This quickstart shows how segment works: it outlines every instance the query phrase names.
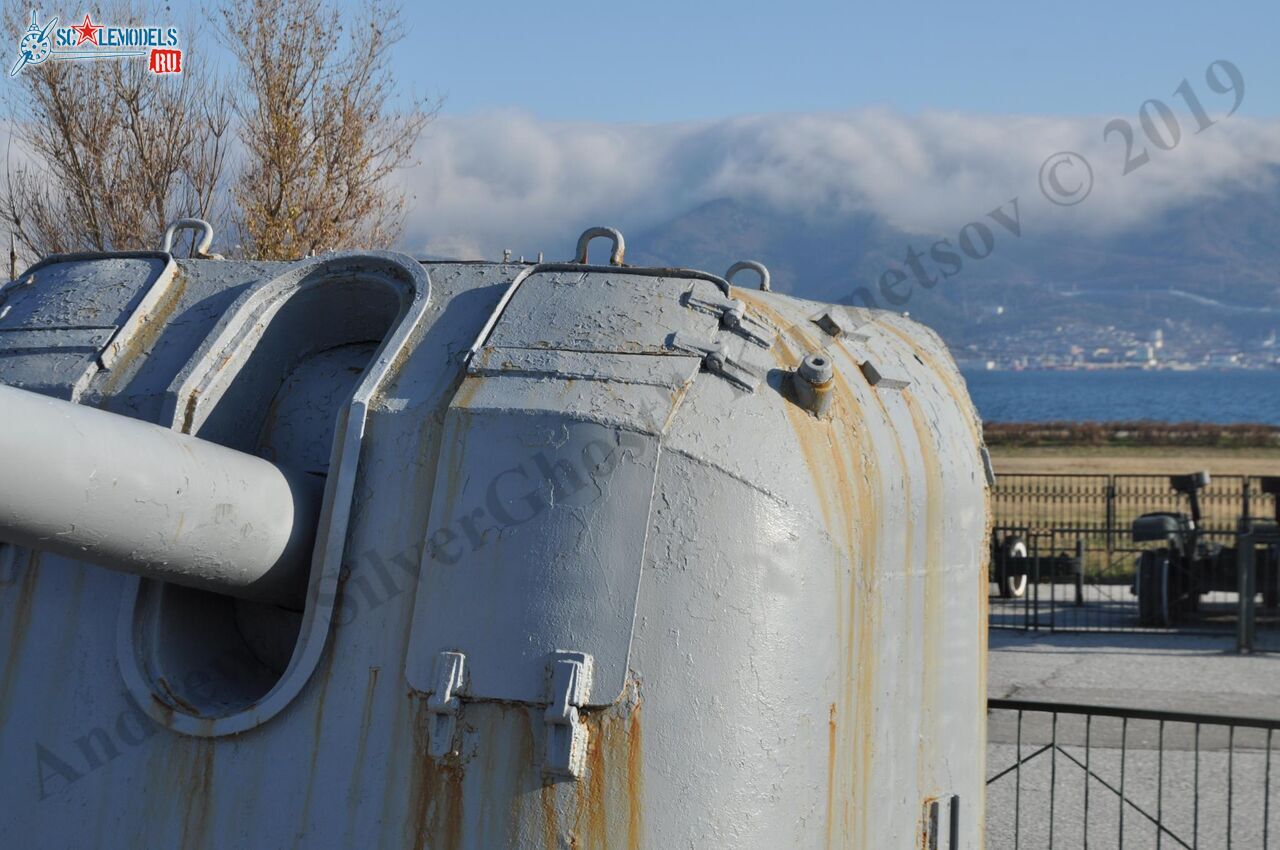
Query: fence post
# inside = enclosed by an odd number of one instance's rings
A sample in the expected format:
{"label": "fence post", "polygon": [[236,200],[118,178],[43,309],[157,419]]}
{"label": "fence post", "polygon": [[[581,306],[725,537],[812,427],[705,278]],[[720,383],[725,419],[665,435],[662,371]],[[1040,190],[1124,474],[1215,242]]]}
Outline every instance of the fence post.
{"label": "fence post", "polygon": [[1076,558],[1075,567],[1076,571],[1075,580],[1075,604],[1078,606],[1084,606],[1084,585],[1085,557],[1084,542],[1082,537],[1077,536],[1075,550]]}
{"label": "fence post", "polygon": [[1255,564],[1256,542],[1253,532],[1249,531],[1238,536],[1237,541],[1238,603],[1238,618],[1237,651],[1242,654],[1252,652],[1254,646],[1255,616]]}
{"label": "fence post", "polygon": [[1105,490],[1106,530],[1106,544],[1108,563],[1112,560],[1114,549],[1114,543],[1116,512],[1116,491],[1113,475],[1108,474]]}
{"label": "fence post", "polygon": [[1039,536],[1033,533],[1030,537],[1030,551],[1032,571],[1032,585],[1029,589],[1028,596],[1034,595],[1032,627],[1034,631],[1039,632],[1040,621],[1039,617],[1040,613],[1039,597],[1040,597]]}

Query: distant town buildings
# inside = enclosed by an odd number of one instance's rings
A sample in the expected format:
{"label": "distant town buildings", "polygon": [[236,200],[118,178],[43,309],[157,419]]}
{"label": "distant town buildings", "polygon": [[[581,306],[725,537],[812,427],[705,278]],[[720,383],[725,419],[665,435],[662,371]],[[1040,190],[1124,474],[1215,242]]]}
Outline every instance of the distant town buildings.
{"label": "distant town buildings", "polygon": [[1181,322],[1139,331],[1107,325],[1081,323],[1045,328],[1021,329],[1013,333],[991,334],[989,339],[958,346],[956,356],[967,366],[996,370],[1042,369],[1075,370],[1108,369],[1156,369],[1179,370],[1212,369],[1280,369],[1280,346],[1274,329],[1263,336],[1224,347],[1220,329]]}

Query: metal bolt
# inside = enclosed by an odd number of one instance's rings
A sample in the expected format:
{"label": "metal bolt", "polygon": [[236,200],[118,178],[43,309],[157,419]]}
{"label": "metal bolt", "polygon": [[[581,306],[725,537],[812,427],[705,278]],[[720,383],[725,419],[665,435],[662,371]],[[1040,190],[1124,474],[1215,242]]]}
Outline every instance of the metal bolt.
{"label": "metal bolt", "polygon": [[824,353],[806,355],[799,368],[799,375],[812,385],[824,384],[834,378],[834,369],[830,358]]}
{"label": "metal bolt", "polygon": [[721,316],[721,322],[723,327],[730,329],[738,327],[741,323],[745,315],[745,304],[739,300],[732,300],[724,309]]}
{"label": "metal bolt", "polygon": [[794,375],[793,385],[798,403],[819,417],[823,417],[830,405],[831,391],[834,374],[834,368],[830,356],[823,352],[805,356]]}

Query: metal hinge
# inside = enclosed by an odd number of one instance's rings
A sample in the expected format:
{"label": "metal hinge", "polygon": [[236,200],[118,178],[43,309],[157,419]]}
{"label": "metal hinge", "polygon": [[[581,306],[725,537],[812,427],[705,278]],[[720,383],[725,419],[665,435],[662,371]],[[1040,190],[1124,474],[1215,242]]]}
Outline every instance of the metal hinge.
{"label": "metal hinge", "polygon": [[671,339],[670,344],[672,348],[702,355],[702,364],[704,369],[747,391],[754,392],[761,378],[752,370],[743,364],[729,357],[725,343],[692,338],[687,334],[677,333]]}
{"label": "metal hinge", "polygon": [[587,745],[588,731],[579,714],[579,709],[587,704],[592,684],[593,666],[592,656],[586,653],[561,651],[554,654],[551,666],[551,702],[545,711],[546,743],[543,770],[544,774],[578,779],[583,774]]}
{"label": "metal hinge", "polygon": [[684,294],[681,300],[685,307],[717,317],[722,329],[736,336],[741,337],[762,348],[767,349],[771,348],[773,335],[770,328],[748,315],[746,302],[729,297],[721,298],[707,298],[695,296],[693,289]]}
{"label": "metal hinge", "polygon": [[427,701],[429,745],[428,750],[430,756],[438,758],[454,754],[456,750],[454,746],[457,720],[462,704],[457,694],[465,687],[465,657],[463,653],[445,651],[437,656],[435,668],[435,687]]}

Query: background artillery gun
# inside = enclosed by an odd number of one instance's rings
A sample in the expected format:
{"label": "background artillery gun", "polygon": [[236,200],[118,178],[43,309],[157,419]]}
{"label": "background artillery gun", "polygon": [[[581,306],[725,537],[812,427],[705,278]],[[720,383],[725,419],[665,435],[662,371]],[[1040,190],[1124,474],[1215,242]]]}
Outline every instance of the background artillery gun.
{"label": "background artillery gun", "polygon": [[[1145,626],[1170,627],[1187,615],[1197,610],[1202,596],[1213,591],[1260,593],[1265,607],[1273,608],[1280,604],[1280,547],[1273,543],[1263,544],[1249,561],[1253,564],[1254,576],[1242,576],[1240,548],[1206,540],[1201,525],[1200,491],[1211,482],[1209,472],[1170,477],[1171,487],[1188,499],[1189,512],[1152,512],[1139,517],[1132,523],[1132,538],[1135,543],[1160,543],[1164,545],[1141,552],[1138,558],[1132,591],[1138,598],[1140,624]],[[1280,477],[1263,477],[1262,492],[1273,495],[1280,493]],[[1256,524],[1248,518],[1241,518],[1239,536],[1247,534]],[[1280,526],[1280,499],[1277,499],[1275,521]]]}

